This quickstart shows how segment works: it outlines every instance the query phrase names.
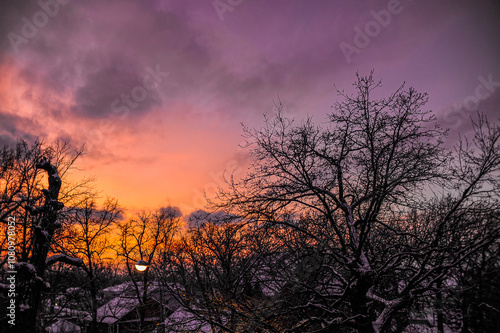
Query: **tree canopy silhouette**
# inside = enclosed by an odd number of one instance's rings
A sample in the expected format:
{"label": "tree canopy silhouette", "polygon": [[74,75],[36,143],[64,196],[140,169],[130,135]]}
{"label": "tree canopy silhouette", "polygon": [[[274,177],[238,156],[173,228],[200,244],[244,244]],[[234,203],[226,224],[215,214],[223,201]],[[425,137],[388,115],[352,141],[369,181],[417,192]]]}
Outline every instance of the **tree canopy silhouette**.
{"label": "tree canopy silhouette", "polygon": [[428,96],[411,88],[405,89],[404,85],[385,98],[372,98],[382,82],[373,80],[373,72],[367,76],[356,75],[354,95],[338,91],[342,101],[335,103],[326,125],[316,126],[310,118],[299,124],[282,116],[280,104],[275,118],[267,118],[263,129],[244,128],[253,163],[247,176],[239,180],[228,179],[229,189],[221,190],[215,207],[243,217],[259,226],[294,231],[295,235],[306,239],[309,249],[295,249],[304,256],[295,257],[294,268],[309,263],[301,278],[284,270],[276,273],[278,278],[292,277],[281,304],[289,304],[287,310],[291,331],[327,331],[333,329],[354,329],[360,332],[400,331],[422,315],[422,298],[434,301],[449,289],[453,273],[472,255],[498,241],[499,232],[500,126],[489,123],[482,115],[473,125],[474,137],[462,140],[454,149],[447,149],[443,143],[446,133],[437,123],[431,112],[424,109]]}

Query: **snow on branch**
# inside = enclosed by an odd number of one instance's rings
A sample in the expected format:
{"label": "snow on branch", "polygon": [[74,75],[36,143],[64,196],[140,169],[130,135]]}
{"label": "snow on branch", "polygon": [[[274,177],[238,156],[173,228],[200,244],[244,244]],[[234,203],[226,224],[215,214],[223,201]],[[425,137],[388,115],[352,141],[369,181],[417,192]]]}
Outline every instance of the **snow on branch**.
{"label": "snow on branch", "polygon": [[46,259],[46,265],[49,266],[54,264],[57,262],[62,262],[70,265],[82,267],[83,265],[83,260],[79,258],[77,258],[71,257],[65,254],[57,254]]}
{"label": "snow on branch", "polygon": [[15,264],[16,270],[23,269],[23,270],[27,270],[29,273],[37,275],[36,274],[36,269],[34,265],[30,263],[26,262],[19,262]]}

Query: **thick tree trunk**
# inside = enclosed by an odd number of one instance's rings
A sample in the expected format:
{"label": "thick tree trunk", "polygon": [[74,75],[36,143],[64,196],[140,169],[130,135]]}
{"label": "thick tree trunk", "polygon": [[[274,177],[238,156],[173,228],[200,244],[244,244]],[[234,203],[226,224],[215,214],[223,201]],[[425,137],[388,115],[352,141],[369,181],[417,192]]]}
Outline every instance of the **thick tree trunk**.
{"label": "thick tree trunk", "polygon": [[90,272],[89,277],[91,279],[90,288],[91,298],[91,302],[92,320],[90,324],[89,333],[96,333],[98,332],[97,319],[97,312],[98,306],[97,297],[98,287],[95,282],[94,277],[94,275],[91,270],[91,274]]}
{"label": "thick tree trunk", "polygon": [[443,305],[443,301],[441,289],[442,285],[442,283],[440,280],[437,284],[437,289],[438,291],[436,295],[436,301],[437,321],[437,325],[438,333],[444,333],[444,324]]}
{"label": "thick tree trunk", "polygon": [[18,320],[16,320],[16,332],[41,332],[43,329],[39,321],[38,314],[41,302],[41,293],[45,287],[43,276],[47,266],[46,261],[55,230],[60,226],[57,222],[57,212],[64,206],[58,200],[59,191],[61,186],[61,180],[58,174],[55,166],[44,160],[42,160],[35,168],[47,171],[49,182],[49,189],[42,191],[45,195],[45,201],[43,206],[35,208],[27,206],[27,210],[34,216],[40,216],[40,219],[33,219],[40,222],[32,226],[33,230],[32,252],[25,269],[26,274],[19,275],[23,278],[19,283],[21,287],[19,292],[24,293],[24,297],[20,297],[22,303],[18,313]]}
{"label": "thick tree trunk", "polygon": [[372,285],[372,277],[370,273],[362,270],[357,279],[357,283],[352,291],[352,295],[351,303],[353,311],[353,314],[360,316],[356,321],[357,323],[356,327],[359,333],[371,333],[375,332],[373,327],[372,322],[368,308],[368,302],[369,300],[367,296],[369,290]]}
{"label": "thick tree trunk", "polygon": [[465,333],[469,333],[469,324],[470,320],[469,313],[469,306],[467,294],[466,292],[462,292],[461,298],[461,302],[462,322],[462,332]]}

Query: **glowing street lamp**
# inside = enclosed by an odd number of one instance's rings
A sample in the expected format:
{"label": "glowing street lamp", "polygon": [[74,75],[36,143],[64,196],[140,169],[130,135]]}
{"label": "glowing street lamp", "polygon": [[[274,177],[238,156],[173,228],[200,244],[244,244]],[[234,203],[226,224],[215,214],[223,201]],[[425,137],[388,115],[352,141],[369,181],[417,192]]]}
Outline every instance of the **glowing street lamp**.
{"label": "glowing street lamp", "polygon": [[138,271],[142,272],[146,270],[147,270],[150,265],[149,263],[143,260],[138,260],[136,264],[135,263],[135,267]]}

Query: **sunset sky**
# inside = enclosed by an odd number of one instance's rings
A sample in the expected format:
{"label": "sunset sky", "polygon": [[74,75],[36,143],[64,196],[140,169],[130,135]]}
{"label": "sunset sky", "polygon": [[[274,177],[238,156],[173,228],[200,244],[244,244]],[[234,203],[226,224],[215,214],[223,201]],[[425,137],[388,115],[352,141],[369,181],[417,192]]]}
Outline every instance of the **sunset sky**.
{"label": "sunset sky", "polygon": [[0,0],[0,145],[12,144],[18,139],[33,140],[38,137],[50,142],[57,139],[69,139],[76,145],[86,143],[88,153],[80,161],[81,175],[93,175],[102,194],[117,198],[122,206],[132,209],[149,209],[167,205],[179,206],[185,214],[204,205],[203,191],[212,196],[225,171],[245,174],[249,154],[237,146],[243,141],[241,123],[253,127],[262,127],[264,114],[272,115],[278,98],[283,102],[286,114],[299,121],[310,115],[317,123],[325,122],[334,102],[338,100],[334,87],[351,91],[356,71],[367,75],[374,68],[376,78],[384,81],[383,93],[391,92],[404,82],[429,95],[428,108],[434,111],[443,125],[452,129],[451,141],[458,131],[467,132],[469,117],[479,110],[497,120],[500,102],[500,6],[498,1],[463,1],[281,0],[258,0],[70,1],[66,0],[18,1]]}

